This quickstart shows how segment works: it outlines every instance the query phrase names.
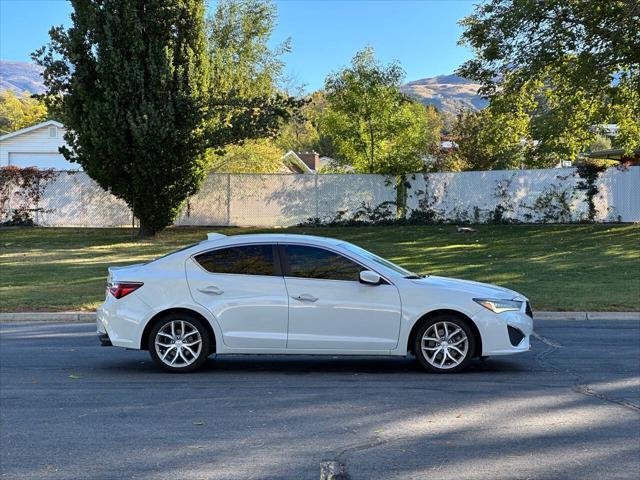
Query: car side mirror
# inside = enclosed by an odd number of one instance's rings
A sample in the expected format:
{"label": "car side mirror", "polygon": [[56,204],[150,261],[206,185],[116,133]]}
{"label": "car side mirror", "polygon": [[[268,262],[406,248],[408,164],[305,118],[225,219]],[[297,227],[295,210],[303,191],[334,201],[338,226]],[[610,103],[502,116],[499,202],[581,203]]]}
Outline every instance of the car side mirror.
{"label": "car side mirror", "polygon": [[373,285],[377,285],[381,283],[382,279],[380,275],[372,271],[365,270],[360,272],[359,277],[361,283]]}

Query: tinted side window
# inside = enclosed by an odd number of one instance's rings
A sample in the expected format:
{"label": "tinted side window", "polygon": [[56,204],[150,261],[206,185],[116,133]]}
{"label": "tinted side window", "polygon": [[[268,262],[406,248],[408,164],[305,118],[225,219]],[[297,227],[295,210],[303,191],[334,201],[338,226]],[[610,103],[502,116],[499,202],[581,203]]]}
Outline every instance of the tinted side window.
{"label": "tinted side window", "polygon": [[273,248],[271,245],[251,245],[245,246],[232,247],[203,253],[195,256],[195,260],[204,268],[208,271],[214,273],[244,274],[247,275],[275,275]]}
{"label": "tinted side window", "polygon": [[319,248],[305,246],[289,245],[285,245],[284,249],[288,265],[288,270],[287,275],[293,277],[337,280],[358,281],[360,271],[364,269],[350,260],[338,254]]}

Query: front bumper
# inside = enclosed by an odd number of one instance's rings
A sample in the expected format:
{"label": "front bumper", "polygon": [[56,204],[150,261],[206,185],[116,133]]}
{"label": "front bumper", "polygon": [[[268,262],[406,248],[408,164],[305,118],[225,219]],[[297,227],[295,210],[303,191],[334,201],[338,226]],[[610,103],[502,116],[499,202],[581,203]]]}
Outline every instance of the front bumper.
{"label": "front bumper", "polygon": [[484,308],[472,318],[480,331],[482,339],[482,356],[492,356],[507,355],[529,351],[530,349],[530,336],[533,332],[533,320],[524,310],[516,312],[505,312],[500,314],[496,314]]}

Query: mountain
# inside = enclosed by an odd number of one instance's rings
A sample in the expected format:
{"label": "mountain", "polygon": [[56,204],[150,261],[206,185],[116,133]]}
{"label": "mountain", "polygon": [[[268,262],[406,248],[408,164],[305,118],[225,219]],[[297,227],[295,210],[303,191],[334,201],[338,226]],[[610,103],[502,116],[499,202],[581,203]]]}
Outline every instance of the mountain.
{"label": "mountain", "polygon": [[[461,108],[476,110],[483,108],[489,103],[477,94],[480,85],[456,75],[444,75],[412,81],[402,86],[401,91],[417,99],[422,103],[435,105],[441,111],[454,114]],[[42,68],[31,63],[26,62],[4,61],[0,60],[0,91],[9,90],[19,93],[26,91],[30,93],[40,93],[44,92],[43,80],[41,76]]]}
{"label": "mountain", "polygon": [[422,79],[410,82],[401,87],[401,91],[410,96],[417,99],[424,104],[430,104],[436,106],[440,111],[456,114],[460,108],[475,110],[481,109],[487,106],[488,101],[477,94],[480,84],[471,81],[455,75],[443,75],[434,77]]}
{"label": "mountain", "polygon": [[0,60],[0,91],[11,90],[17,93],[27,92],[30,93],[40,93],[44,92],[43,80],[41,74],[42,68],[31,63],[26,62],[8,61]]}

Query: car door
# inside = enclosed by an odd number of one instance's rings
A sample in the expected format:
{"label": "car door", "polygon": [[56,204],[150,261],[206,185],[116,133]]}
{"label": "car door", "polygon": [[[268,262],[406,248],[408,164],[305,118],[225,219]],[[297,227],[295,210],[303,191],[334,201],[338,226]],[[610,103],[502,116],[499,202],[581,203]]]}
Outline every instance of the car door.
{"label": "car door", "polygon": [[189,287],[194,300],[211,311],[216,318],[222,330],[224,344],[228,347],[242,349],[284,349],[286,345],[288,313],[288,296],[277,258],[276,244],[252,244],[224,247],[196,254],[189,258],[186,263],[186,271]]}
{"label": "car door", "polygon": [[397,346],[401,317],[401,304],[397,288],[388,282],[375,285],[359,283],[359,273],[367,268],[334,251],[309,245],[281,244],[280,250],[289,300],[289,321],[287,349],[324,349],[345,351],[372,351],[391,350]]}

